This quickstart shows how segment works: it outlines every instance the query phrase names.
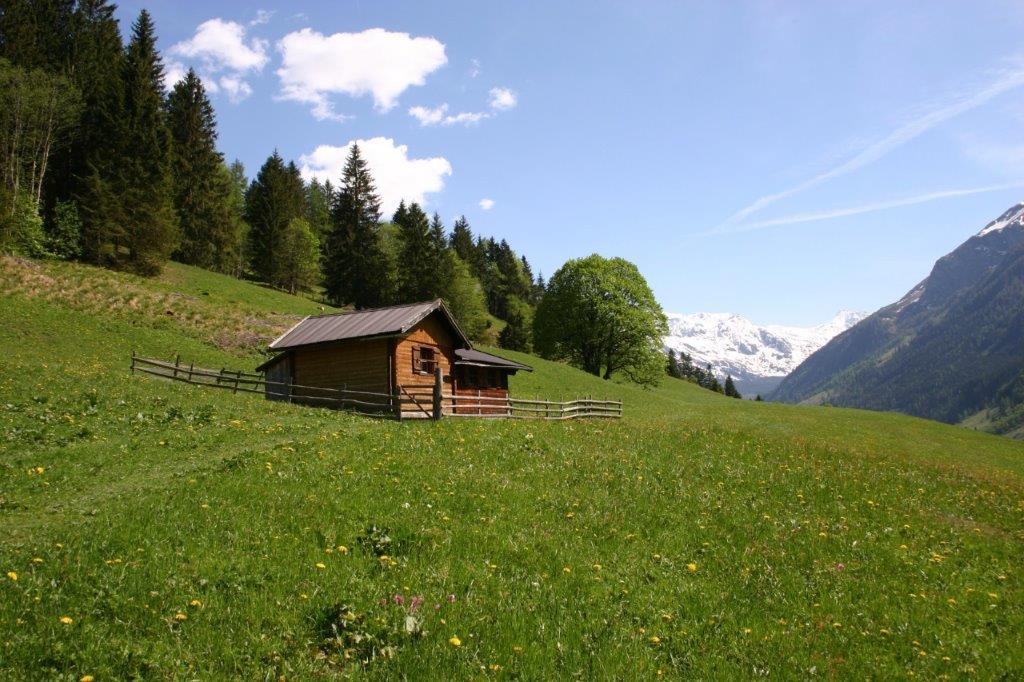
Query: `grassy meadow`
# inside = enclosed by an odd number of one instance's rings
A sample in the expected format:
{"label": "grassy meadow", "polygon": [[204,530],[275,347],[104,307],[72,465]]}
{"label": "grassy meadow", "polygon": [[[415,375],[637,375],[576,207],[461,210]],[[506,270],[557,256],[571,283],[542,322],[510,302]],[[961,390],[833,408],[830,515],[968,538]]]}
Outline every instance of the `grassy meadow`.
{"label": "grassy meadow", "polygon": [[395,423],[177,384],[127,372],[130,352],[249,370],[258,363],[257,348],[320,304],[176,264],[152,281],[72,264],[3,260],[0,267],[0,611],[0,679],[304,679],[318,677],[442,679],[848,677],[1021,678],[1024,668],[1024,443],[900,415],[734,401],[673,379],[650,391],[597,379],[568,367],[508,352],[537,370],[514,378],[517,396],[609,395],[626,403],[622,421],[547,422],[455,420]]}

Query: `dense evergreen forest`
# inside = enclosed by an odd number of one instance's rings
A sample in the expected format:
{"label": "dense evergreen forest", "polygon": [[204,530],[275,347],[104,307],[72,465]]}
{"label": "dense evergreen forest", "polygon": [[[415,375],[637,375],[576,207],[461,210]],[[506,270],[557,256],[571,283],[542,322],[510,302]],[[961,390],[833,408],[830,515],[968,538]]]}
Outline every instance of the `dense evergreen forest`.
{"label": "dense evergreen forest", "polygon": [[420,205],[402,203],[393,216],[382,216],[372,173],[354,144],[339,184],[303,180],[296,164],[273,151],[251,180],[239,160],[229,164],[217,147],[216,115],[200,78],[191,69],[177,84],[166,83],[154,22],[144,9],[133,23],[125,45],[113,5],[103,0],[7,0],[0,9],[0,252],[71,259],[148,276],[157,274],[168,259],[253,280],[294,293],[309,292],[336,306],[371,307],[443,297],[470,337],[516,350],[531,351],[534,310],[545,289],[543,278],[505,241],[476,235],[463,216],[448,231],[437,213],[429,216]]}

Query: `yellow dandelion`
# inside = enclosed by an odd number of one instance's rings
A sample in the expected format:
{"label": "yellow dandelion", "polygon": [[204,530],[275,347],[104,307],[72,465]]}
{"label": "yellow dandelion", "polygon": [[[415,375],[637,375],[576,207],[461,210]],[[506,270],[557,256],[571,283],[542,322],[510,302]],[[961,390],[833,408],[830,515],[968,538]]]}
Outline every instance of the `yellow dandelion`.
{"label": "yellow dandelion", "polygon": [[571,573],[572,569],[569,565],[563,567],[563,572],[569,574],[567,573]]}
{"label": "yellow dandelion", "polygon": [[661,643],[661,638],[655,635],[650,637],[649,640],[652,644],[657,645]]}
{"label": "yellow dandelion", "polygon": [[80,678],[79,682],[94,682],[94,677],[91,675],[85,675]]}
{"label": "yellow dandelion", "polygon": [[691,572],[696,572],[697,570],[697,564],[692,562],[687,564],[687,570]]}
{"label": "yellow dandelion", "polygon": [[190,602],[190,606],[195,607],[200,607],[202,606],[202,602],[200,600],[196,599],[192,599]]}
{"label": "yellow dandelion", "polygon": [[36,473],[41,475],[45,472],[45,468],[41,466],[37,466],[35,469]]}
{"label": "yellow dandelion", "polygon": [[752,630],[751,628],[743,628],[742,630],[743,634],[747,635],[751,634]]}
{"label": "yellow dandelion", "polygon": [[6,575],[12,581],[17,581],[18,579],[18,575],[17,573],[13,571],[9,571]]}
{"label": "yellow dandelion", "polygon": [[174,617],[175,620],[180,621],[184,621],[188,619],[188,615],[186,613],[182,612],[177,612]]}
{"label": "yellow dandelion", "polygon": [[349,550],[348,549],[345,545],[340,545],[337,547],[337,551],[342,554],[347,554]]}
{"label": "yellow dandelion", "polygon": [[489,665],[489,669],[493,672],[497,672],[501,670],[502,666],[496,663],[493,663]]}
{"label": "yellow dandelion", "polygon": [[596,571],[600,571],[602,568],[601,564],[596,563],[593,565],[593,569]]}
{"label": "yellow dandelion", "polygon": [[40,557],[34,557],[32,560],[33,563],[40,564],[44,562],[44,560]]}
{"label": "yellow dandelion", "polygon": [[73,623],[74,622],[72,618],[68,616],[62,616],[58,619],[62,624],[69,625]]}
{"label": "yellow dandelion", "polygon": [[325,569],[326,567],[326,565],[322,562],[318,562],[317,561],[316,566],[318,569]]}
{"label": "yellow dandelion", "polygon": [[661,617],[664,622],[670,622],[673,618],[672,614],[666,613],[662,613]]}
{"label": "yellow dandelion", "polygon": [[452,636],[448,641],[449,644],[454,647],[458,647],[461,646],[461,640],[456,636]]}
{"label": "yellow dandelion", "polygon": [[521,646],[516,645],[512,647],[513,652],[518,655],[523,653],[524,650],[522,646]]}

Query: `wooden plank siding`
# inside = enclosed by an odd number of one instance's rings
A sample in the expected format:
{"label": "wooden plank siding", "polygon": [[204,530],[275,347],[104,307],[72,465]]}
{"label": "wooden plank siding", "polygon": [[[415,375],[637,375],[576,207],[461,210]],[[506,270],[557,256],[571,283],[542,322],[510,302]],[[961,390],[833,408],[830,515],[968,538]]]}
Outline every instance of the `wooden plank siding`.
{"label": "wooden plank siding", "polygon": [[393,366],[394,380],[406,390],[402,393],[403,403],[403,413],[409,416],[425,416],[415,402],[408,397],[410,393],[417,402],[429,411],[431,407],[434,378],[433,372],[417,372],[414,360],[417,351],[422,345],[435,349],[435,359],[445,378],[445,393],[451,393],[451,378],[457,338],[449,326],[437,312],[425,318],[405,336],[396,340],[394,344]]}
{"label": "wooden plank siding", "polygon": [[[507,413],[507,407],[495,402],[484,401],[480,402],[473,400],[478,397],[489,398],[508,398],[508,373],[500,369],[469,366],[460,366],[455,374],[455,414],[503,414]],[[458,397],[466,398],[464,405],[459,404]]]}
{"label": "wooden plank siding", "polygon": [[[325,347],[304,349],[293,354],[293,384],[303,386],[375,392],[386,394],[390,393],[389,370],[389,339],[358,339]],[[302,389],[296,389],[293,395],[293,401],[302,403]]]}

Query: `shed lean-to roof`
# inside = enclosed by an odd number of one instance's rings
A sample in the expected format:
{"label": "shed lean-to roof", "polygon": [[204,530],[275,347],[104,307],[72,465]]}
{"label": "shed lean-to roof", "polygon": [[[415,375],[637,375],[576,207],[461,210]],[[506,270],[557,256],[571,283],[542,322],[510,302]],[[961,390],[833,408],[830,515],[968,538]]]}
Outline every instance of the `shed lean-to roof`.
{"label": "shed lean-to roof", "polygon": [[457,358],[455,365],[494,367],[515,370],[519,370],[532,371],[532,368],[524,364],[519,363],[494,355],[473,349],[456,349],[455,352]]}
{"label": "shed lean-to roof", "polygon": [[348,313],[313,316],[305,318],[270,344],[269,349],[277,351],[353,339],[372,337],[402,335],[410,332],[416,325],[433,312],[439,311],[444,315],[459,339],[467,347],[471,346],[469,339],[464,334],[447,308],[440,299],[426,302],[355,311]]}

